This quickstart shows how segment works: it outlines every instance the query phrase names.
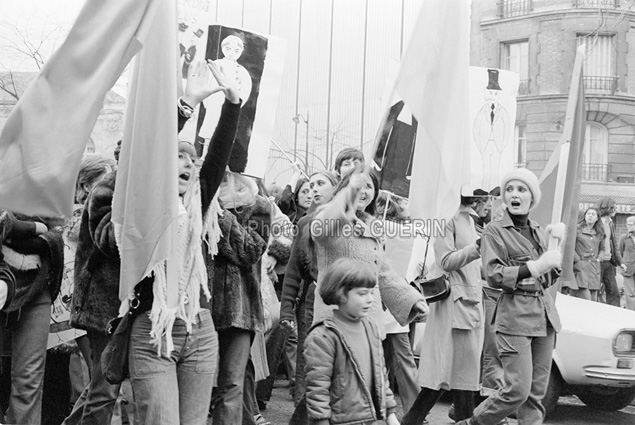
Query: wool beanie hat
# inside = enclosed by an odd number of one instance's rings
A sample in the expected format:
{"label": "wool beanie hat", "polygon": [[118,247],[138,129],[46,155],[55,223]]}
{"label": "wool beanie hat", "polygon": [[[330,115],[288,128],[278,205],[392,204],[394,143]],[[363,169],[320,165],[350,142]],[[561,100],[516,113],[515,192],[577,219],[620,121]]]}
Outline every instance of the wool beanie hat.
{"label": "wool beanie hat", "polygon": [[513,180],[519,180],[526,184],[532,195],[532,202],[530,206],[530,209],[534,208],[540,201],[541,197],[541,191],[538,179],[534,173],[525,168],[516,168],[506,173],[501,182],[500,188],[502,193],[505,193],[506,184]]}

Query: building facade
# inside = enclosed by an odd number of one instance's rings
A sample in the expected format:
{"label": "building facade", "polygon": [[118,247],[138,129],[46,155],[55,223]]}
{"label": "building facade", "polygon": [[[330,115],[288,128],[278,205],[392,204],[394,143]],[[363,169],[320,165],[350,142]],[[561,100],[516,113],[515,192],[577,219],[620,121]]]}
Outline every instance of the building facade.
{"label": "building facade", "polygon": [[539,175],[544,168],[562,133],[571,76],[577,47],[586,44],[586,55],[583,67],[586,98],[587,121],[582,168],[581,208],[587,207],[603,196],[612,196],[618,204],[617,223],[619,230],[625,230],[625,218],[635,212],[635,10],[631,9],[633,3],[616,0],[472,0],[471,65],[508,69],[519,73],[521,81],[519,90],[515,137],[515,160],[518,166],[526,167]]}

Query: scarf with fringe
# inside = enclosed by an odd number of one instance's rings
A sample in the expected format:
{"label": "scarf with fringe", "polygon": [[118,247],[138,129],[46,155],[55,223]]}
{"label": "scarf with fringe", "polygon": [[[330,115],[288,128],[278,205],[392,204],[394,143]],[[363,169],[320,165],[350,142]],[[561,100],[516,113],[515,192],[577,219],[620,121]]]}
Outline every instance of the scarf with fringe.
{"label": "scarf with fringe", "polygon": [[[153,302],[149,317],[152,324],[150,335],[151,342],[157,346],[157,355],[168,357],[173,350],[172,330],[176,317],[184,320],[188,333],[196,322],[200,307],[200,295],[201,289],[208,300],[212,297],[209,291],[207,273],[202,250],[202,240],[205,241],[208,251],[213,258],[218,252],[218,243],[222,235],[218,222],[218,216],[223,214],[216,195],[212,200],[204,218],[202,216],[200,183],[197,178],[193,185],[184,195],[180,207],[181,212],[178,219],[178,246],[176,247],[178,259],[178,278],[176,282],[168,281],[167,259],[156,264],[148,276],[154,276],[153,287]],[[168,285],[178,285],[178,305],[171,309],[167,304]],[[120,316],[127,314],[130,308],[130,302],[134,297],[134,288],[127,298],[120,306]]]}

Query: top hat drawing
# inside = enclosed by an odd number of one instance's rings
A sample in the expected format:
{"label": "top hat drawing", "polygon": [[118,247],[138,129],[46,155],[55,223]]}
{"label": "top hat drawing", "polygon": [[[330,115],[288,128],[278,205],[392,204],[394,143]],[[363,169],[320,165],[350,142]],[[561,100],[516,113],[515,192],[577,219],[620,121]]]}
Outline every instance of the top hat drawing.
{"label": "top hat drawing", "polygon": [[487,90],[502,90],[498,83],[499,71],[496,69],[489,69],[487,70],[488,74],[488,83]]}

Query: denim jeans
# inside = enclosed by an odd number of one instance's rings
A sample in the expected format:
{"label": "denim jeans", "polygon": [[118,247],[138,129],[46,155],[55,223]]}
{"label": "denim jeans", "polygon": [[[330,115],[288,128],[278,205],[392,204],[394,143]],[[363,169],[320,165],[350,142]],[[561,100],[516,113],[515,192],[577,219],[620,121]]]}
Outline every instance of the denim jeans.
{"label": "denim jeans", "polygon": [[193,324],[191,332],[187,332],[184,320],[176,319],[172,331],[174,349],[168,357],[158,356],[156,346],[150,342],[151,321],[146,313],[139,314],[132,324],[129,358],[130,375],[137,412],[139,424],[186,425],[206,425],[208,409],[210,403],[218,346],[217,338],[209,309],[202,309],[197,318],[197,323]]}
{"label": "denim jeans", "polygon": [[11,393],[8,410],[6,416],[6,422],[13,424],[41,424],[43,383],[45,368],[46,350],[48,339],[51,309],[51,300],[49,292],[46,290],[34,300],[21,309],[19,318],[10,331],[12,344],[11,381]]}
{"label": "denim jeans", "polygon": [[555,331],[549,327],[547,337],[529,337],[496,333],[497,344],[504,371],[504,386],[477,407],[473,416],[478,424],[495,424],[502,420],[518,408],[517,417],[519,423],[525,425],[543,425],[545,410],[541,402],[546,393],[550,371],[553,351],[555,344]]}
{"label": "denim jeans", "polygon": [[219,349],[219,365],[218,386],[212,399],[213,419],[213,424],[217,425],[230,424],[241,424],[243,420],[243,393],[245,377],[245,373],[249,358],[251,343],[254,336],[254,332],[236,328],[229,328],[218,331]]}
{"label": "denim jeans", "polygon": [[111,420],[120,389],[120,385],[111,385],[105,379],[102,373],[100,361],[101,355],[110,337],[105,333],[92,331],[88,331],[87,336],[90,344],[92,369],[90,382],[84,389],[74,406],[71,413],[64,421],[62,425],[74,425],[78,424],[87,425],[94,425],[109,424]]}

